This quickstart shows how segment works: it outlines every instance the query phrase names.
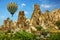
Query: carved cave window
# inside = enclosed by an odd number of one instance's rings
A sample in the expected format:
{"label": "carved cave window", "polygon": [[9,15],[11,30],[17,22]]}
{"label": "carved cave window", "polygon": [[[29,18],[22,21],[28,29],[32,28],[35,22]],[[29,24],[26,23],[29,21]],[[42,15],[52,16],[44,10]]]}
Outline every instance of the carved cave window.
{"label": "carved cave window", "polygon": [[39,25],[39,21],[37,21],[36,24]]}

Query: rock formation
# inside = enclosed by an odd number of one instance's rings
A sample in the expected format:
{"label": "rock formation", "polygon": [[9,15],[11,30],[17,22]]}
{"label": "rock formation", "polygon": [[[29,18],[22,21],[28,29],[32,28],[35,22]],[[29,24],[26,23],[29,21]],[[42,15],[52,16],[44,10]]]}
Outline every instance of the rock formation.
{"label": "rock formation", "polygon": [[57,29],[59,28],[55,25],[56,21],[60,20],[60,9],[53,10],[51,13],[49,10],[46,10],[46,11],[43,15],[40,9],[40,6],[37,4],[35,4],[34,7],[34,11],[33,11],[31,19],[27,19],[25,16],[24,11],[20,11],[18,15],[18,20],[15,22],[11,22],[13,21],[9,18],[8,17],[5,21],[4,19],[4,23],[0,28],[0,30],[4,31],[5,30],[9,30],[9,29],[13,31],[13,30],[17,31],[16,30],[18,31],[18,29],[21,30],[19,29],[23,30],[22,29],[27,31],[30,32],[31,32],[31,28],[33,31],[36,31],[36,28],[34,27],[42,26],[43,29],[50,29],[51,27],[51,31],[53,29]]}
{"label": "rock formation", "polygon": [[25,11],[20,11],[18,16],[18,20],[17,23],[18,27],[23,28],[27,25],[25,25],[26,23],[25,24],[26,18],[24,12]]}
{"label": "rock formation", "polygon": [[40,6],[36,4],[34,6],[34,10],[32,16],[30,20],[30,25],[31,23],[34,27],[35,26],[39,25],[39,17],[41,14]]}

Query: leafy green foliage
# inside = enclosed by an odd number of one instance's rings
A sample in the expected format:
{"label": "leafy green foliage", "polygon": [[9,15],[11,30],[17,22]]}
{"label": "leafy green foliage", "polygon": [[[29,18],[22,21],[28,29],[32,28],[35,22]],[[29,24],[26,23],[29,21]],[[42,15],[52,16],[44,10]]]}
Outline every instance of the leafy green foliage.
{"label": "leafy green foliage", "polygon": [[43,28],[40,26],[35,28],[38,30],[39,31]]}
{"label": "leafy green foliage", "polygon": [[60,30],[60,21],[59,19],[56,23],[56,24]]}
{"label": "leafy green foliage", "polygon": [[34,40],[34,35],[31,33],[30,33],[23,31],[19,31],[21,32],[17,32],[15,35],[16,40],[17,39],[26,40]]}
{"label": "leafy green foliage", "polygon": [[8,33],[0,32],[0,40],[34,40],[35,38],[34,34],[23,31],[19,31],[19,32],[14,33],[16,34],[10,33]]}
{"label": "leafy green foliage", "polygon": [[49,38],[49,40],[60,40],[60,33],[56,33],[52,34]]}

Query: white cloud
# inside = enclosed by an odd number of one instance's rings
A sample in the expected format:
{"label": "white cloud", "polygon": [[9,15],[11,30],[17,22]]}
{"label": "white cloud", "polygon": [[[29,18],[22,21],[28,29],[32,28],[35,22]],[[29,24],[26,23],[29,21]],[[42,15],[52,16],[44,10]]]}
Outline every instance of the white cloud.
{"label": "white cloud", "polygon": [[24,3],[21,4],[22,8],[23,7],[27,5]]}
{"label": "white cloud", "polygon": [[25,14],[28,14],[27,10],[26,12],[25,10]]}
{"label": "white cloud", "polygon": [[42,4],[41,7],[46,8],[50,8],[51,6],[52,5]]}
{"label": "white cloud", "polygon": [[1,18],[4,18],[4,16],[1,16]]}

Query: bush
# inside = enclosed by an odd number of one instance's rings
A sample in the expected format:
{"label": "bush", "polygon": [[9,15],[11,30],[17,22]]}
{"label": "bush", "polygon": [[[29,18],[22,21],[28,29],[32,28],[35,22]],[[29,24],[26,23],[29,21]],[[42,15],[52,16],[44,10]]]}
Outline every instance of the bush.
{"label": "bush", "polygon": [[8,33],[0,32],[0,40],[34,40],[35,39],[35,35],[33,33],[29,33],[24,31],[18,31],[20,32],[16,32],[15,34],[12,33]]}
{"label": "bush", "polygon": [[56,24],[60,30],[60,21],[59,19],[56,23]]}
{"label": "bush", "polygon": [[39,31],[43,28],[40,26],[35,28],[38,30]]}
{"label": "bush", "polygon": [[19,31],[21,32],[16,32],[18,33],[14,34],[16,39],[27,40],[34,40],[35,38],[34,34],[23,31]]}
{"label": "bush", "polygon": [[49,40],[60,40],[60,33],[55,33],[51,35],[50,34]]}

